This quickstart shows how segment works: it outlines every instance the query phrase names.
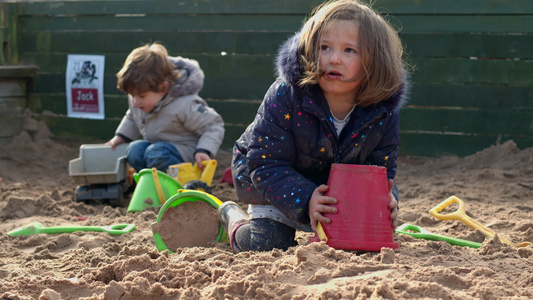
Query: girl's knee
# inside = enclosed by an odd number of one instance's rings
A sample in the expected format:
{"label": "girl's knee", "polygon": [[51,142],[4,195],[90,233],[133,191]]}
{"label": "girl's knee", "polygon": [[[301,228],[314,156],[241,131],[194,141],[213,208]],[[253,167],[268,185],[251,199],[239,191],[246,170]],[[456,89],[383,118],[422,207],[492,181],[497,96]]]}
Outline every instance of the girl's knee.
{"label": "girl's knee", "polygon": [[250,224],[249,223],[243,225],[239,227],[235,233],[235,237],[234,241],[240,251],[247,251],[251,250],[250,240],[251,236],[250,231]]}
{"label": "girl's knee", "polygon": [[295,229],[285,224],[268,219],[256,219],[251,221],[252,225],[250,231],[250,246],[251,250],[260,251],[269,251],[273,249],[279,249],[286,250],[290,247],[296,245],[295,236]]}

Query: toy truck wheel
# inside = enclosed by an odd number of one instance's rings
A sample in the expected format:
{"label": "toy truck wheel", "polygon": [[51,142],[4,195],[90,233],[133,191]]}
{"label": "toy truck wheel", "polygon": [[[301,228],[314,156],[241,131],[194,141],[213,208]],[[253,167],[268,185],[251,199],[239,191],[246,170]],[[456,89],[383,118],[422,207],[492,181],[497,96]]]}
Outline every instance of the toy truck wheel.
{"label": "toy truck wheel", "polygon": [[192,180],[188,182],[184,185],[184,189],[197,190],[201,191],[211,194],[212,191],[210,187],[204,182],[200,180]]}
{"label": "toy truck wheel", "polygon": [[124,205],[124,190],[122,186],[120,185],[118,185],[117,190],[117,198],[108,200],[110,205],[113,207],[119,207]]}

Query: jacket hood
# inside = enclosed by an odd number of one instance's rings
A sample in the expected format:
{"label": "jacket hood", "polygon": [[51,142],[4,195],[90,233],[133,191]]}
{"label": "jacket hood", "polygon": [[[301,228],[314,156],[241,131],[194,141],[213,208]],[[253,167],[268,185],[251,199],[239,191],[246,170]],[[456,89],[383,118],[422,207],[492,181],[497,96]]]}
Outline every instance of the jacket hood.
{"label": "jacket hood", "polygon": [[302,75],[302,71],[299,64],[298,57],[298,46],[301,34],[298,32],[285,41],[280,47],[278,53],[276,60],[276,72],[278,77],[283,81],[292,85],[296,85]]}
{"label": "jacket hood", "polygon": [[[301,32],[297,32],[288,39],[280,46],[276,60],[276,74],[282,81],[292,85],[297,85],[303,73],[298,58],[298,47],[301,35]],[[389,110],[398,109],[402,107],[407,101],[408,94],[410,89],[410,77],[407,71],[404,69],[405,78],[399,91],[388,99],[386,105]]]}
{"label": "jacket hood", "polygon": [[178,56],[176,57],[169,57],[169,59],[176,67],[180,76],[181,77],[177,80],[169,94],[169,96],[174,97],[180,97],[186,95],[199,93],[203,87],[204,81],[204,75],[203,71],[196,60],[189,59]]}

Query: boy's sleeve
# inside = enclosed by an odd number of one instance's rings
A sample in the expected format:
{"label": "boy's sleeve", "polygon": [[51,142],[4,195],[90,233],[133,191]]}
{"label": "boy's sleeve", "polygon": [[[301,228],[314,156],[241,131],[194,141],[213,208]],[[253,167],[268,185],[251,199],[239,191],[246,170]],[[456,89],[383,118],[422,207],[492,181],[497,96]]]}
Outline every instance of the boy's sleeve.
{"label": "boy's sleeve", "polygon": [[199,140],[196,148],[206,150],[210,152],[211,156],[215,157],[223,141],[225,131],[223,119],[214,109],[210,107],[201,99],[198,99],[191,102],[184,125],[185,127],[199,137]]}
{"label": "boy's sleeve", "polygon": [[142,135],[141,134],[134,119],[130,109],[129,108],[116,130],[115,135],[119,135],[127,140],[128,139],[131,141],[136,139],[140,137]]}

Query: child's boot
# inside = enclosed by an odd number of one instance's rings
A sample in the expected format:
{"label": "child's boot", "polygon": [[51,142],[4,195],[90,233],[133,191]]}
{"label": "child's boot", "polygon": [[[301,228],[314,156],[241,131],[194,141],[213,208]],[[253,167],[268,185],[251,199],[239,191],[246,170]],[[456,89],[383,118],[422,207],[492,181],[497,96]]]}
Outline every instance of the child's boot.
{"label": "child's boot", "polygon": [[235,202],[231,201],[225,201],[218,209],[219,218],[225,229],[229,239],[230,245],[236,254],[242,250],[235,244],[235,234],[238,228],[247,223],[249,223],[248,214],[238,206]]}

